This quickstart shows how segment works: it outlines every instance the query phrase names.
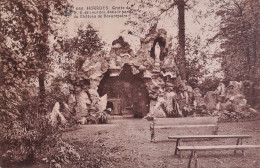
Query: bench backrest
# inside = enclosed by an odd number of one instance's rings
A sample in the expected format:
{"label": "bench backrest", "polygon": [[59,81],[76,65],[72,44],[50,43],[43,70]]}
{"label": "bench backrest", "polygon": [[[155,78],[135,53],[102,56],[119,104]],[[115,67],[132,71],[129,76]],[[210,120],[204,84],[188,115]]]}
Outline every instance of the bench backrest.
{"label": "bench backrest", "polygon": [[218,117],[186,117],[182,118],[155,118],[154,121],[155,125],[158,126],[175,125],[218,125]]}

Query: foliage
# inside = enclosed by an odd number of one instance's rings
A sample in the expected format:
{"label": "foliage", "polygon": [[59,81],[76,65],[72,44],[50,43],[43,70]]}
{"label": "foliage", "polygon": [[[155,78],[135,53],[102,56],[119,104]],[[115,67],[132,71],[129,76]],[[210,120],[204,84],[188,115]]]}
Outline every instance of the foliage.
{"label": "foliage", "polygon": [[68,88],[68,84],[66,83],[66,79],[62,78],[58,76],[59,77],[56,77],[49,82],[51,83],[50,85],[46,91],[46,102],[48,111],[51,111],[55,103],[58,102],[62,105],[63,102],[67,102],[67,97],[68,99],[69,94],[67,90]]}
{"label": "foliage", "polygon": [[[260,20],[259,19],[260,15],[259,11],[260,7],[259,1],[255,0],[244,0],[240,1],[225,1],[220,4],[227,6],[217,10],[216,14],[221,17],[220,30],[218,38],[223,40],[221,46],[224,50],[219,54],[223,57],[223,61],[222,65],[225,71],[226,79],[231,80],[238,80],[236,81],[252,79],[257,77],[260,75],[254,74],[250,71],[255,71],[260,68],[254,70],[252,69],[258,67],[259,60],[260,42],[258,36],[260,32],[259,25]],[[249,75],[255,75],[253,78]]]}
{"label": "foliage", "polygon": [[45,76],[50,67],[51,58],[49,54],[50,52],[49,42],[50,43],[49,35],[57,34],[58,28],[52,25],[62,18],[58,16],[63,15],[64,8],[69,8],[69,4],[64,0],[41,1],[39,0],[26,1],[20,0],[5,0],[0,3],[1,8],[0,37],[1,47],[0,45],[1,63],[2,63],[0,68],[2,71],[1,77],[3,77],[1,82],[4,86],[14,84],[14,82],[22,82],[17,79],[25,80],[32,77],[38,77],[40,98],[40,112],[44,112],[45,90]]}
{"label": "foliage", "polygon": [[38,101],[37,97],[28,98],[30,97],[25,94],[22,98],[27,98],[19,102],[19,113],[12,115],[7,115],[2,113],[1,118],[1,135],[0,141],[2,152],[0,156],[3,164],[13,162],[20,162],[25,161],[30,162],[34,159],[36,152],[46,144],[44,143],[47,135],[49,135],[54,131],[51,127],[47,118],[42,116],[38,115],[36,110],[38,105],[37,101]]}
{"label": "foliage", "polygon": [[78,161],[80,158],[80,156],[76,151],[73,146],[65,142],[60,138],[54,143],[54,145],[49,147],[47,151],[48,151],[48,156],[42,160],[45,160],[46,163],[49,163],[50,167],[61,167],[62,164],[69,164],[72,162]]}
{"label": "foliage", "polygon": [[[64,9],[70,8],[69,4],[64,0],[41,1],[37,0],[26,1],[18,0],[5,0],[0,2],[1,7],[0,36],[0,52],[1,56],[0,69],[0,104],[1,108],[0,119],[1,128],[0,132],[2,136],[0,140],[1,146],[1,165],[16,162],[26,161],[31,162],[38,153],[46,151],[48,146],[53,147],[53,150],[47,153],[59,157],[57,158],[47,157],[51,160],[55,160],[55,163],[59,163],[62,159],[69,160],[74,154],[77,159],[78,155],[72,147],[64,142],[57,141],[60,137],[60,132],[59,127],[55,128],[51,127],[48,117],[44,113],[40,113],[42,109],[46,112],[51,110],[55,102],[59,101],[61,103],[67,98],[61,87],[66,81],[55,78],[54,81],[50,79],[51,75],[47,74],[52,70],[52,66],[55,61],[53,56],[60,55],[56,51],[58,43],[64,45],[63,51],[67,52],[69,56],[78,55],[80,57],[75,58],[76,66],[81,67],[85,57],[92,55],[97,51],[101,50],[103,45],[95,30],[89,25],[85,31],[81,26],[78,32],[78,36],[74,38],[68,43],[64,43],[59,36],[60,26],[66,19],[63,17]],[[51,81],[51,86],[47,89],[44,82]],[[34,87],[38,81],[40,87]]]}
{"label": "foliage", "polygon": [[38,115],[36,110],[38,105],[38,97],[30,97],[29,92],[24,89],[13,88],[4,92],[8,95],[12,95],[14,97],[6,97],[2,99],[6,106],[2,106],[7,108],[1,108],[1,137],[0,142],[2,146],[2,152],[1,157],[4,162],[17,162],[27,160],[33,160],[36,148],[42,143],[43,136],[45,136],[45,130],[40,127],[43,125],[45,129],[50,128],[46,124],[47,119]]}
{"label": "foliage", "polygon": [[[172,28],[177,25],[174,18],[176,11],[175,10],[179,2],[179,0],[173,0],[175,1],[170,0],[162,1],[155,1],[151,2],[147,1],[142,1],[136,0],[132,2],[129,2],[131,7],[131,13],[127,22],[126,21],[126,25],[129,25],[129,34],[132,34],[136,36],[141,37],[147,33],[150,28],[151,27],[155,25],[160,25],[161,23],[165,23],[166,20],[172,24],[171,27]],[[185,9],[189,9],[196,5],[196,1],[194,0],[189,0],[184,2],[186,3]]]}
{"label": "foliage", "polygon": [[206,53],[203,52],[200,47],[200,37],[197,37],[193,38],[189,36],[187,36],[186,41],[186,52],[185,50],[187,62],[186,67],[187,81],[190,86],[192,86],[192,88],[196,88],[200,79],[203,77],[206,63]]}
{"label": "foliage", "polygon": [[[23,88],[21,93],[16,91],[11,93],[10,90],[5,91],[8,95],[12,94],[19,95],[20,101],[17,102],[17,113],[14,113],[14,110],[10,109],[6,109],[9,111],[2,111],[0,118],[1,122],[0,124],[1,128],[0,133],[2,136],[0,137],[1,151],[1,165],[20,162],[29,162],[33,161],[35,157],[38,157],[40,153],[44,153],[44,157],[52,158],[53,160],[52,155],[64,157],[68,157],[67,160],[72,161],[69,156],[76,154],[71,152],[72,147],[68,148],[66,147],[70,146],[64,142],[60,140],[62,130],[58,127],[54,128],[51,125],[48,117],[40,115],[38,115],[37,109],[39,105],[39,97],[36,95],[33,96],[29,89],[25,89]],[[63,100],[57,99],[61,93],[59,89],[53,89],[52,92],[47,92],[46,100],[47,104],[46,106],[49,112],[53,106],[53,102],[61,101]],[[64,148],[64,155],[58,151]],[[55,163],[60,161],[59,158]],[[53,147],[53,150],[48,149]]]}
{"label": "foliage", "polygon": [[62,48],[64,52],[68,54],[67,57],[69,61],[70,59],[75,66],[69,67],[70,71],[71,69],[80,70],[84,62],[88,57],[92,57],[94,53],[96,53],[102,50],[104,45],[104,44],[98,34],[98,32],[99,31],[95,30],[90,24],[85,27],[81,26],[78,29],[77,34],[75,37],[66,40],[61,43]]}
{"label": "foliage", "polygon": [[221,41],[221,51],[215,52],[215,57],[220,57],[222,60],[222,67],[224,71],[225,75],[225,80],[229,81],[232,80],[240,81],[249,80],[253,83],[250,93],[247,98],[248,98],[250,104],[253,105],[258,101],[253,98],[260,94],[258,90],[253,91],[254,86],[259,86],[260,76],[259,60],[260,46],[260,41],[259,37],[260,29],[259,24],[260,12],[260,4],[258,0],[227,0],[223,1],[212,1],[212,5],[217,6],[215,13],[220,17],[219,31],[216,35],[212,40],[212,42],[219,40]]}
{"label": "foliage", "polygon": [[77,87],[81,88],[85,86],[90,84],[90,80],[89,80],[87,75],[83,72],[82,67],[86,60],[90,60],[94,63],[98,61],[101,62],[103,61],[101,57],[102,57],[106,54],[103,48],[104,47],[104,43],[100,37],[97,30],[95,30],[92,26],[88,24],[87,26],[79,26],[76,37],[70,38],[65,38],[59,42],[60,49],[56,51],[58,51],[60,55],[60,60],[63,60],[63,62],[59,64],[59,68],[63,71],[63,81],[72,87]]}
{"label": "foliage", "polygon": [[[46,97],[45,92],[45,74],[49,72],[52,59],[50,53],[51,50],[49,40],[49,36],[57,33],[58,29],[54,25],[63,13],[63,9],[69,7],[68,2],[61,0],[44,1],[34,0],[29,1],[17,0],[5,0],[0,2],[1,9],[0,22],[0,107],[0,124],[1,128],[0,130],[1,138],[0,136],[1,151],[0,155],[1,161],[1,166],[8,163],[26,161],[30,162],[34,159],[35,155],[50,143],[50,137],[54,143],[57,136],[57,131],[51,127],[47,116],[39,114],[41,105],[43,111],[48,111],[48,106],[50,109],[50,103],[56,100],[48,101],[51,97],[47,92],[47,101],[45,101]],[[38,81],[39,87],[34,86]],[[36,93],[39,88],[39,94]]]}

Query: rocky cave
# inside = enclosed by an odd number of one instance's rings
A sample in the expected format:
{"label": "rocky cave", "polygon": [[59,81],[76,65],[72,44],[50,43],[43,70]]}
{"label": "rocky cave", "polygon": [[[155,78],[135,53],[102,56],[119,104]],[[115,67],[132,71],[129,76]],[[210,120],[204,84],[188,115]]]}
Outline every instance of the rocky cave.
{"label": "rocky cave", "polygon": [[111,71],[108,70],[105,74],[98,87],[98,91],[100,98],[106,94],[107,94],[107,102],[108,102],[107,106],[112,109],[111,114],[114,115],[129,115],[135,117],[141,118],[148,114],[149,110],[149,94],[147,90],[144,82],[141,78],[141,72],[135,75],[132,73],[132,69],[130,65],[125,64],[120,72],[119,76],[110,75]]}

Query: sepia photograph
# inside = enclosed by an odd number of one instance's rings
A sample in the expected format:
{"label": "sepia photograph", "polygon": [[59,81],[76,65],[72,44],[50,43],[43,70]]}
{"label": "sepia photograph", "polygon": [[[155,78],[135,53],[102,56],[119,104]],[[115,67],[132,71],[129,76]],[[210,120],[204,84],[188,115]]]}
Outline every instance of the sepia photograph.
{"label": "sepia photograph", "polygon": [[0,168],[260,168],[260,0],[255,0],[0,0]]}

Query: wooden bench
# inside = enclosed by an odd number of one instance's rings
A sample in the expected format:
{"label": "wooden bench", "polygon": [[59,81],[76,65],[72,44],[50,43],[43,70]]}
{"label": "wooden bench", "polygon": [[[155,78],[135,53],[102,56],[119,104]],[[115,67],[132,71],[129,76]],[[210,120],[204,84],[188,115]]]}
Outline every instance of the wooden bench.
{"label": "wooden bench", "polygon": [[197,168],[198,163],[197,162],[197,151],[201,151],[218,150],[234,150],[234,153],[237,150],[242,150],[244,157],[244,151],[245,149],[254,148],[260,148],[260,145],[221,145],[217,146],[179,146],[176,148],[180,151],[191,151],[190,157],[189,159],[188,168],[192,167],[191,166],[191,162],[194,155],[195,167],[196,168]]}
{"label": "wooden bench", "polygon": [[237,141],[236,145],[242,145],[242,142],[243,138],[251,138],[251,136],[249,135],[178,135],[176,136],[169,136],[168,139],[176,139],[175,154],[176,155],[177,155],[178,149],[178,148],[180,145],[181,140],[184,139],[206,139],[211,138],[209,139],[216,138],[237,138]]}
{"label": "wooden bench", "polygon": [[[177,130],[181,130],[181,134],[183,132],[191,133],[195,133],[193,132],[199,133],[201,129],[202,130],[208,130],[207,131],[208,134],[210,130],[211,135],[212,134],[217,134],[218,128],[218,117],[186,117],[182,118],[154,118],[151,123],[150,126],[151,137],[151,141],[155,141],[155,130],[158,129],[175,129],[174,134],[177,134]],[[205,135],[205,131],[204,132]]]}

